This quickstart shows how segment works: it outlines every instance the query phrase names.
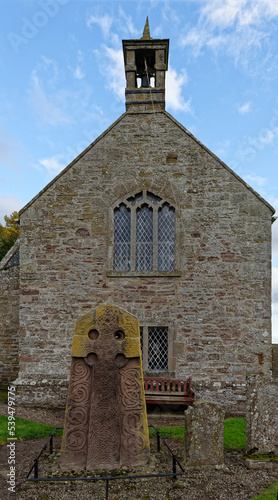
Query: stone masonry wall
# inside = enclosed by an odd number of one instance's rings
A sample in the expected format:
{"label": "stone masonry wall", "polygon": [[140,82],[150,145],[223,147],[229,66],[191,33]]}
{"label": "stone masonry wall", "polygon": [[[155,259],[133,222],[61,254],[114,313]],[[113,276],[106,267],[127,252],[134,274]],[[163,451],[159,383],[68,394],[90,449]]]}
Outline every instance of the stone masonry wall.
{"label": "stone masonry wall", "polygon": [[[139,318],[139,324],[169,326],[170,352],[169,373],[179,378],[192,376],[196,398],[219,402],[231,413],[243,412],[245,408],[245,373],[270,373],[272,360],[271,347],[271,300],[270,296],[271,254],[271,208],[167,113],[125,114],[98,140],[38,196],[21,214],[20,369],[18,388],[25,402],[34,403],[43,400],[54,405],[60,391],[52,392],[53,380],[66,387],[69,374],[71,346],[76,318],[101,304],[109,302],[125,309]],[[112,272],[110,265],[113,239],[112,208],[116,203],[145,189],[169,201],[176,209],[176,273],[171,276],[166,273],[124,274]],[[61,396],[60,402],[64,405],[65,397]]]}
{"label": "stone masonry wall", "polygon": [[273,344],[272,347],[272,374],[274,377],[278,377],[278,344]]}
{"label": "stone masonry wall", "polygon": [[19,266],[16,265],[5,269],[0,270],[0,347],[0,387],[6,387],[11,381],[15,380],[18,374],[19,367],[18,362],[18,347],[19,307]]}

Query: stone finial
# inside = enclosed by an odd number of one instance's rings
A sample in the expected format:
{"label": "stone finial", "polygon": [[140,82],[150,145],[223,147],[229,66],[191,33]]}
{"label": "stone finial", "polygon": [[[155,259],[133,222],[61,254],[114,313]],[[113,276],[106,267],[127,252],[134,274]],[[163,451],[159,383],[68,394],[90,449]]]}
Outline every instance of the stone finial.
{"label": "stone finial", "polygon": [[145,26],[143,32],[143,36],[140,38],[144,40],[144,39],[148,40],[152,39],[150,35],[150,31],[148,17],[147,15]]}

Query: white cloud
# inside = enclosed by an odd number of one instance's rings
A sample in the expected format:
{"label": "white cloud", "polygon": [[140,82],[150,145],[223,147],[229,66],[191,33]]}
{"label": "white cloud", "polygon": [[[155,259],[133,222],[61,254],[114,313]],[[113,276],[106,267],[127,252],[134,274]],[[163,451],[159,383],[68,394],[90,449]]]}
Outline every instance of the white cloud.
{"label": "white cloud", "polygon": [[4,217],[5,215],[9,215],[14,211],[18,211],[23,207],[24,203],[22,199],[16,196],[12,195],[4,194],[0,194],[0,224],[5,225]]}
{"label": "white cloud", "polygon": [[214,26],[224,28],[231,26],[239,17],[246,15],[245,7],[249,0],[209,0],[206,4],[202,9],[201,14],[205,21],[210,23]]}
{"label": "white cloud", "polygon": [[85,77],[85,73],[81,70],[80,66],[77,66],[75,69],[73,75],[74,73],[74,78],[78,79],[79,80],[83,79]]}
{"label": "white cloud", "polygon": [[183,88],[187,83],[188,79],[184,70],[178,75],[175,69],[169,65],[168,70],[166,73],[166,103],[167,107],[176,111],[192,112],[191,105],[191,101],[189,98],[186,102],[182,94]]}
{"label": "white cloud", "polygon": [[78,50],[77,55],[77,59],[79,63],[80,61],[80,63],[84,61],[84,55],[82,51],[80,50]]}
{"label": "white cloud", "polygon": [[260,188],[266,185],[267,183],[267,179],[257,175],[246,174],[248,175],[244,175],[244,180],[248,183],[255,185]]}
{"label": "white cloud", "polygon": [[261,144],[266,145],[271,144],[277,134],[278,129],[277,128],[272,130],[268,129],[264,130],[260,133],[259,140]]}
{"label": "white cloud", "polygon": [[272,307],[272,343],[278,343],[278,306],[277,304],[273,304]]}
{"label": "white cloud", "polygon": [[151,36],[153,36],[155,38],[161,38],[162,36],[163,31],[162,26],[157,26],[153,31],[152,33],[151,31]]}
{"label": "white cloud", "polygon": [[[121,30],[126,33],[129,34],[133,35],[135,37],[140,36],[141,32],[137,29],[135,27],[131,15],[127,15],[121,6],[119,8],[120,26]],[[124,22],[123,24],[121,21],[122,19]]]}
{"label": "white cloud", "polygon": [[[278,267],[273,267],[272,270],[272,295],[273,303],[277,303],[278,305]],[[278,309],[277,312],[278,314]]]}
{"label": "white cloud", "polygon": [[16,171],[16,172],[20,170],[20,166],[23,161],[30,163],[31,158],[29,153],[25,146],[13,136],[3,127],[0,124],[0,164],[4,169],[8,169]]}
{"label": "white cloud", "polygon": [[103,35],[106,39],[109,36],[111,27],[113,23],[113,19],[109,14],[105,13],[104,15],[90,15],[87,19],[86,24],[88,28],[92,29],[92,26],[96,24],[100,27]]}
{"label": "white cloud", "polygon": [[168,22],[170,21],[172,23],[176,25],[176,26],[180,24],[180,15],[176,10],[171,7],[169,3],[165,2],[164,5],[162,12],[163,19]]}
{"label": "white cloud", "polygon": [[95,51],[96,56],[98,57],[100,66],[100,70],[102,74],[106,81],[106,87],[112,90],[118,99],[124,102],[125,96],[125,75],[124,66],[123,53],[122,49],[118,49],[110,47],[104,44],[100,51]]}
{"label": "white cloud", "polygon": [[277,264],[278,262],[278,220],[277,220],[273,223],[272,228],[272,253],[273,259],[277,259]]}
{"label": "white cloud", "polygon": [[203,48],[208,47],[215,51],[224,51],[235,59],[235,61],[241,61],[244,65],[248,65],[248,59],[255,55],[259,56],[263,43],[269,51],[268,42],[269,34],[265,25],[266,21],[274,20],[278,15],[278,2],[271,0],[204,0],[201,4],[197,25],[193,27],[185,33],[181,35],[180,41],[183,46],[190,45],[194,54],[199,55]]}
{"label": "white cloud", "polygon": [[251,105],[250,101],[249,101],[245,103],[239,106],[238,105],[238,110],[240,114],[244,115],[249,113],[251,110]]}
{"label": "white cloud", "polygon": [[223,159],[227,154],[231,146],[230,142],[229,140],[225,140],[223,141],[218,143],[216,147],[215,153],[219,158]]}
{"label": "white cloud", "polygon": [[39,166],[44,168],[44,169],[51,177],[58,174],[66,166],[64,154],[57,154],[50,157],[46,157],[39,160]]}
{"label": "white cloud", "polygon": [[90,101],[94,96],[92,87],[86,81],[83,66],[84,56],[82,51],[77,51],[76,60],[73,65],[66,67],[74,79],[78,80],[78,85],[72,85],[72,81],[67,72],[60,70],[57,62],[51,60],[51,65],[46,66],[44,59],[40,60],[33,71],[30,78],[29,93],[29,99],[34,110],[39,120],[40,124],[56,127],[63,125],[69,125],[78,120],[79,123],[86,122],[91,116],[94,103]]}
{"label": "white cloud", "polygon": [[53,126],[56,126],[62,123],[68,123],[71,121],[65,112],[52,100],[46,95],[36,71],[33,71],[31,78],[30,91],[30,99],[33,106],[36,112],[40,118],[43,123]]}
{"label": "white cloud", "polygon": [[201,17],[204,22],[209,23],[213,26],[223,29],[234,25],[241,26],[249,26],[258,24],[262,24],[264,19],[268,20],[278,16],[278,4],[273,0],[207,0],[201,10]]}

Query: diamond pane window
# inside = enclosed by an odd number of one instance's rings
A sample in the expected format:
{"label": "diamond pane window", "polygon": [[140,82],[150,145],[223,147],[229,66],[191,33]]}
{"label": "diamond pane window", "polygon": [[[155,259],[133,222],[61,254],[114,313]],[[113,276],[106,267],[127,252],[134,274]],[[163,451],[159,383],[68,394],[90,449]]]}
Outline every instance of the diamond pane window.
{"label": "diamond pane window", "polygon": [[148,327],[148,369],[151,371],[168,371],[168,327],[159,327]]}
{"label": "diamond pane window", "polygon": [[158,270],[165,271],[171,271],[175,269],[175,216],[174,209],[170,208],[166,203],[158,212]]}
{"label": "diamond pane window", "polygon": [[127,198],[114,208],[114,245],[113,254],[109,252],[109,268],[121,272],[133,272],[145,274],[147,272],[170,272],[175,271],[176,266],[175,257],[175,209],[169,205],[167,201],[148,191],[144,190]]}
{"label": "diamond pane window", "polygon": [[119,208],[115,209],[114,214],[114,269],[118,271],[130,271],[130,262],[131,240],[131,226],[130,222],[131,218],[130,210],[122,203]]}
{"label": "diamond pane window", "polygon": [[153,212],[151,208],[144,204],[137,212],[136,217],[136,271],[148,271],[152,270],[153,264]]}

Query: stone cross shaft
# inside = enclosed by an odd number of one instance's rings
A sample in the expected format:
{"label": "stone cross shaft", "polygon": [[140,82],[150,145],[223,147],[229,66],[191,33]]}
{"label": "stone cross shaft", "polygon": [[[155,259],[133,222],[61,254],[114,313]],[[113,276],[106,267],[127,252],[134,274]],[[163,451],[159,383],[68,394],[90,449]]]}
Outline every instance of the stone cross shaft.
{"label": "stone cross shaft", "polygon": [[149,456],[149,443],[140,346],[139,325],[135,317],[117,307],[109,305],[97,307],[95,313],[90,313],[78,320],[73,341],[71,373],[61,454],[61,461],[64,469],[114,469],[126,465],[137,465],[147,463]]}

